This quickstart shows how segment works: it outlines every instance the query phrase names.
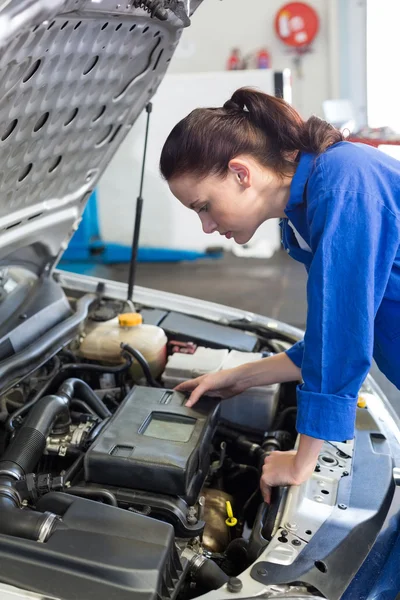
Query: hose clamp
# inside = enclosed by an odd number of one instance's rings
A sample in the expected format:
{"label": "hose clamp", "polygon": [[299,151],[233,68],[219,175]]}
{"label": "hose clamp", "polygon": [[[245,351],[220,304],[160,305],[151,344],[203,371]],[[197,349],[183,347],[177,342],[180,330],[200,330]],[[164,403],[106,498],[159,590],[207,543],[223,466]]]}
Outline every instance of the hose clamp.
{"label": "hose clamp", "polygon": [[21,499],[19,494],[15,488],[9,486],[1,485],[0,486],[0,496],[4,496],[7,497],[13,501],[16,505],[16,506],[21,507],[22,503],[21,504]]}
{"label": "hose clamp", "polygon": [[22,479],[22,474],[20,474],[14,471],[5,469],[1,469],[3,470],[0,470],[0,477],[5,475],[6,476],[10,477],[18,481]]}
{"label": "hose clamp", "polygon": [[46,517],[42,524],[40,528],[39,535],[37,540],[39,543],[43,543],[47,541],[51,534],[56,521],[59,520],[59,517],[53,513],[46,512],[48,513],[43,513]]}
{"label": "hose clamp", "polygon": [[207,559],[203,554],[199,554],[188,548],[186,548],[181,556],[187,559],[190,565],[190,572],[193,576],[197,572],[206,561]]}

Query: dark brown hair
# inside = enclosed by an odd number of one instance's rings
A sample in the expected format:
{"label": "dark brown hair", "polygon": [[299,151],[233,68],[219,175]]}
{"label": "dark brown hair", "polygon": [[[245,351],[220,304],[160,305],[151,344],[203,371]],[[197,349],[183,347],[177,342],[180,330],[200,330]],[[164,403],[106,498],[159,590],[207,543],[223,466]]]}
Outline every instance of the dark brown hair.
{"label": "dark brown hair", "polygon": [[240,88],[231,97],[221,108],[199,108],[193,111],[176,125],[168,136],[161,153],[160,168],[162,176],[167,180],[185,174],[191,174],[203,177],[211,174],[224,176],[227,172],[229,161],[240,154],[245,154],[254,158],[262,165],[273,169],[281,175],[293,173],[295,169],[294,157],[298,151],[320,154],[330,146],[344,139],[342,133],[326,122],[315,116],[304,122],[296,110],[283,100],[249,88]]}

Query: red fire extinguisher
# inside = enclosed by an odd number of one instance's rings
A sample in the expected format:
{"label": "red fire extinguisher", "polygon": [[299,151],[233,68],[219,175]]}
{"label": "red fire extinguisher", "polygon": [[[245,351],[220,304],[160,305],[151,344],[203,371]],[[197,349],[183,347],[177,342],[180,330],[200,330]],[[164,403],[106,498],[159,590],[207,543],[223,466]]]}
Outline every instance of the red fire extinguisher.
{"label": "red fire extinguisher", "polygon": [[240,52],[238,48],[234,48],[232,51],[227,63],[227,69],[230,70],[237,70],[241,68]]}
{"label": "red fire extinguisher", "polygon": [[256,56],[257,60],[257,68],[260,69],[266,69],[270,68],[271,64],[271,60],[269,52],[264,48],[258,51]]}

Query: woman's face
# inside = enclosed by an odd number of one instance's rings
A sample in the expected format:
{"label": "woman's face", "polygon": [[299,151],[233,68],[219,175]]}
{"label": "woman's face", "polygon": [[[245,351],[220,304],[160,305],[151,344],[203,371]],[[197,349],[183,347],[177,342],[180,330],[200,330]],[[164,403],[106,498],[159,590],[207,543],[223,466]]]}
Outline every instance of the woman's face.
{"label": "woman's face", "polygon": [[216,232],[225,235],[228,239],[232,238],[239,244],[246,244],[252,237],[260,225],[266,220],[273,217],[283,217],[289,194],[291,177],[283,179],[268,169],[261,166],[255,161],[248,157],[238,157],[230,161],[226,177],[211,175],[204,178],[188,175],[176,177],[169,181],[169,186],[172,193],[184,206],[197,212],[201,221],[203,231],[208,234]]}

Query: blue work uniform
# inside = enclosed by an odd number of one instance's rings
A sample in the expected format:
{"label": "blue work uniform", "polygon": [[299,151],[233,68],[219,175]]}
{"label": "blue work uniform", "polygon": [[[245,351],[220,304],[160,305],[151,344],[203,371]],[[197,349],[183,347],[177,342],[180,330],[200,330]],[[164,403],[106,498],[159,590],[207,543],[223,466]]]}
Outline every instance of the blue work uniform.
{"label": "blue work uniform", "polygon": [[297,429],[299,433],[326,440],[341,441],[353,438],[358,392],[369,371],[373,356],[381,370],[400,390],[400,162],[367,145],[339,142],[320,155],[302,153],[290,189],[290,196],[285,212],[287,217],[281,221],[283,243],[290,256],[305,264],[308,273],[307,294],[308,307],[305,338],[287,351],[287,355],[301,369],[303,382],[297,389],[298,410]]}

